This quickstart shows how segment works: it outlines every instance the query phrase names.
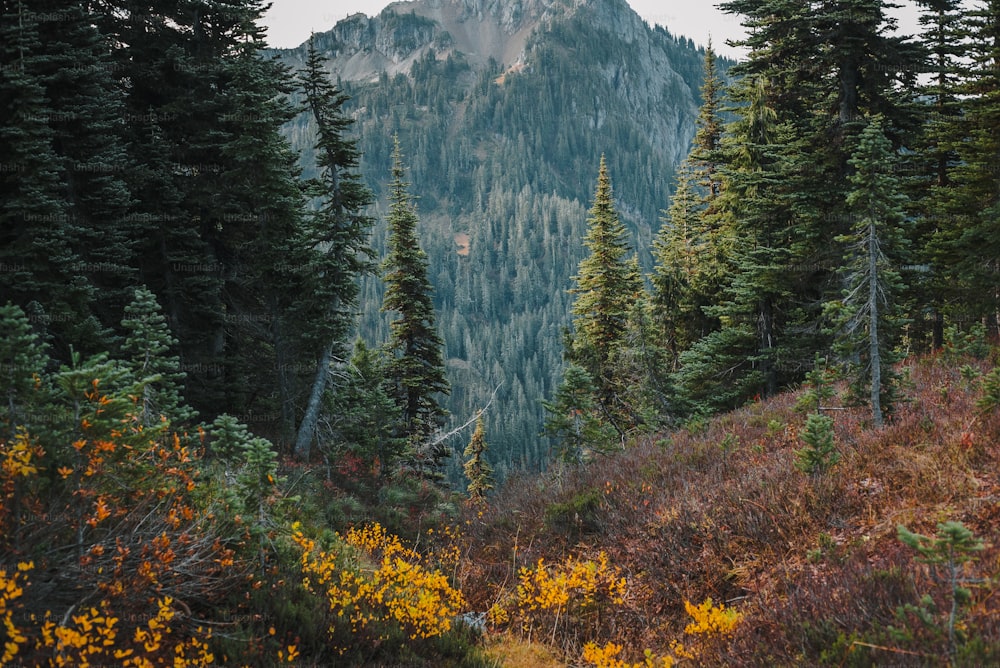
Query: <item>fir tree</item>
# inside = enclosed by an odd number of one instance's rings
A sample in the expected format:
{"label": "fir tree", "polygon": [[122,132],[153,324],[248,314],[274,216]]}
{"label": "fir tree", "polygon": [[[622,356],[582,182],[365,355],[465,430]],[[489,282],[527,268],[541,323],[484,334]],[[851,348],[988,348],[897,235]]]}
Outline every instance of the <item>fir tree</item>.
{"label": "fir tree", "polygon": [[701,108],[698,116],[696,134],[691,151],[677,171],[677,185],[653,247],[656,266],[652,280],[654,288],[653,301],[669,354],[671,370],[676,371],[679,354],[718,326],[718,321],[705,313],[704,308],[712,304],[723,281],[725,248],[727,244],[718,231],[717,208],[712,206],[722,187],[719,169],[722,124],[719,112],[721,101],[721,84],[716,69],[716,57],[710,44],[705,53]]}
{"label": "fir tree", "polygon": [[[925,69],[929,77],[918,89],[923,117],[922,131],[913,144],[913,152],[901,159],[901,164],[915,175],[904,185],[910,195],[910,213],[915,220],[912,234],[916,265],[929,268],[936,259],[935,236],[948,227],[947,220],[949,214],[943,206],[955,184],[951,180],[951,169],[958,158],[954,146],[962,111],[959,95],[961,58],[966,48],[967,36],[959,0],[920,0],[924,10],[919,20],[922,27],[921,42],[928,59]],[[914,320],[908,335],[918,344],[926,341],[933,350],[943,346],[944,318],[948,303],[955,300],[957,292],[951,279],[940,271],[922,271],[911,276],[906,288],[915,303]]]}
{"label": "fir tree", "polygon": [[[295,306],[318,301],[306,283],[314,280],[308,260],[309,242],[303,234],[305,203],[299,180],[298,156],[279,131],[300,110],[287,99],[296,86],[287,68],[264,54],[263,35],[249,15],[241,31],[246,35],[221,65],[230,89],[218,118],[219,129],[224,138],[219,157],[225,160],[218,197],[227,243],[216,247],[226,267],[224,290],[227,344],[225,373],[241,381],[242,387],[226,389],[231,399],[228,410],[251,411],[261,402],[267,413],[280,414],[279,434],[287,446],[295,440],[296,409],[302,409],[305,375],[294,371],[306,366],[316,347],[300,344],[301,334],[309,328]],[[255,397],[276,395],[279,411]]]}
{"label": "fir tree", "polygon": [[179,350],[190,370],[188,401],[208,415],[223,412],[245,413],[270,393],[260,385],[271,377],[275,334],[268,329],[285,310],[272,311],[273,291],[296,292],[281,275],[273,288],[268,283],[276,267],[263,267],[258,263],[274,262],[294,236],[295,219],[302,206],[290,152],[277,141],[279,128],[291,116],[276,99],[287,90],[287,76],[279,65],[265,63],[263,31],[257,26],[264,8],[257,0],[202,5],[183,3],[113,1],[100,20],[114,48],[114,63],[123,85],[129,167],[125,175],[137,203],[129,217],[131,233],[140,241],[141,280],[159,299],[179,341]]}
{"label": "fir tree", "polygon": [[316,374],[296,440],[295,455],[307,459],[329,373],[329,366],[335,356],[345,357],[344,346],[356,316],[359,274],[371,269],[367,240],[371,220],[361,211],[373,201],[373,196],[361,181],[357,173],[359,155],[354,142],[344,136],[352,121],[342,108],[348,97],[330,83],[323,68],[323,60],[310,39],[306,67],[299,75],[308,108],[317,127],[317,161],[322,176],[309,184],[308,194],[321,199],[322,205],[309,222],[304,235],[313,254],[309,275],[314,277],[309,293],[322,307],[311,317],[299,317],[300,325],[308,329],[307,342],[311,340],[313,349],[319,350]]}
{"label": "fir tree", "polygon": [[952,305],[945,305],[952,318],[964,323],[985,321],[994,336],[1000,327],[1000,233],[997,226],[1000,212],[1000,182],[997,178],[997,166],[1000,162],[1000,141],[995,130],[1000,119],[1000,1],[988,0],[964,14],[963,30],[968,37],[963,54],[967,59],[958,89],[964,113],[950,120],[948,148],[954,151],[956,158],[948,171],[949,187],[939,189],[935,194],[939,223],[932,245],[937,269],[942,272],[942,284],[951,288]]}
{"label": "fir tree", "polygon": [[175,426],[195,418],[195,413],[185,404],[182,394],[183,384],[186,374],[181,370],[179,357],[172,352],[178,343],[171,333],[154,294],[144,287],[135,289],[133,301],[125,308],[125,317],[120,325],[127,333],[122,349],[136,378],[146,380],[141,399],[140,420],[145,427],[158,424],[162,416]]}
{"label": "fir tree", "polygon": [[[80,263],[72,269],[79,280],[93,286],[95,297],[91,310],[104,329],[117,328],[138,276],[135,249],[138,241],[131,230],[127,216],[134,202],[125,181],[128,164],[126,158],[124,108],[121,88],[116,78],[110,43],[95,25],[98,19],[95,5],[67,0],[40,0],[31,4],[40,17],[39,34],[46,55],[39,69],[49,102],[53,149],[59,160],[61,195],[65,202],[68,220],[76,230],[75,247]],[[75,342],[78,348],[87,342]]]}
{"label": "fir tree", "polygon": [[610,451],[616,444],[616,434],[611,425],[601,418],[595,401],[596,387],[586,370],[574,363],[569,363],[564,371],[562,380],[557,390],[554,401],[542,401],[543,406],[548,415],[544,424],[544,434],[555,441],[555,454],[559,461],[573,464],[582,463],[588,453]]}
{"label": "fir tree", "polygon": [[806,445],[802,448],[795,451],[796,457],[795,465],[798,469],[811,476],[818,476],[824,473],[838,462],[840,457],[834,442],[833,419],[828,416],[817,413],[809,413],[800,438]]}
{"label": "fir tree", "polygon": [[465,461],[464,468],[465,475],[469,482],[467,490],[471,501],[475,503],[484,503],[487,492],[493,488],[493,469],[487,461],[485,455],[488,448],[485,437],[485,428],[481,411],[476,422],[476,426],[471,439],[464,452]]}
{"label": "fir tree", "polygon": [[53,354],[65,359],[71,346],[98,349],[108,334],[93,315],[95,291],[79,273],[82,261],[79,251],[80,230],[73,218],[62,188],[61,167],[65,164],[56,151],[52,101],[46,96],[52,57],[41,40],[41,20],[47,18],[22,2],[2,2],[0,6],[0,154],[3,165],[0,175],[0,293],[25,310],[32,301],[43,305],[51,330]]}
{"label": "fir tree", "polygon": [[869,123],[860,136],[858,146],[850,162],[854,170],[850,178],[853,188],[847,199],[847,204],[856,217],[850,236],[842,238],[848,243],[844,270],[847,274],[847,287],[843,299],[835,304],[841,324],[840,347],[848,357],[860,359],[862,368],[855,384],[868,387],[874,426],[882,426],[885,412],[891,409],[894,357],[892,353],[898,329],[898,305],[895,300],[901,288],[898,270],[902,253],[905,194],[900,193],[900,185],[893,169],[896,162],[895,153],[883,130],[882,119],[876,118]]}
{"label": "fir tree", "polygon": [[804,229],[798,228],[791,197],[798,180],[788,175],[788,154],[796,145],[787,126],[780,125],[766,81],[750,76],[731,91],[733,99],[745,102],[726,142],[727,157],[723,172],[724,188],[718,203],[723,226],[719,233],[727,250],[729,268],[712,304],[701,307],[709,315],[718,319],[719,327],[699,340],[680,356],[680,368],[676,375],[677,390],[691,411],[708,412],[735,407],[753,396],[774,394],[785,379],[780,370],[782,357],[787,359],[792,342],[783,337],[792,317],[803,317],[789,308],[809,274],[795,269],[806,265],[811,246]]}
{"label": "fir tree", "polygon": [[[444,368],[443,341],[436,328],[431,285],[427,277],[428,263],[426,254],[420,247],[417,231],[418,218],[408,190],[399,139],[394,137],[392,179],[390,186],[390,208],[387,220],[389,230],[388,253],[383,266],[386,286],[382,310],[399,314],[390,324],[391,335],[386,347],[389,357],[386,367],[386,377],[393,389],[393,395],[402,412],[403,434],[411,443],[420,457],[421,446],[426,446],[431,435],[443,422],[447,414],[438,397],[451,391]],[[439,443],[429,454],[429,460],[418,465],[439,468],[449,453]]]}
{"label": "fir tree", "polygon": [[627,231],[619,219],[614,203],[610,178],[605,159],[602,154],[593,205],[590,211],[584,244],[589,253],[580,263],[575,280],[576,286],[569,292],[576,296],[572,307],[573,329],[567,340],[565,355],[567,361],[577,364],[587,372],[595,384],[595,405],[602,418],[617,430],[624,443],[625,432],[637,424],[639,417],[631,413],[623,398],[624,380],[616,375],[612,358],[623,341],[632,309],[643,290],[637,259],[631,252]]}
{"label": "fir tree", "polygon": [[387,391],[384,364],[379,351],[371,349],[358,337],[349,364],[340,369],[344,377],[328,396],[325,413],[330,432],[330,442],[337,443],[383,475],[387,477],[407,454],[407,440],[397,434],[401,418],[401,411]]}
{"label": "fir tree", "polygon": [[32,331],[31,323],[21,308],[8,302],[0,308],[0,330],[5,333],[0,339],[0,396],[3,403],[0,407],[0,426],[3,430],[3,438],[14,438],[18,426],[26,425],[34,430],[32,411],[39,407],[44,396],[42,382],[48,358],[43,345],[36,333]]}

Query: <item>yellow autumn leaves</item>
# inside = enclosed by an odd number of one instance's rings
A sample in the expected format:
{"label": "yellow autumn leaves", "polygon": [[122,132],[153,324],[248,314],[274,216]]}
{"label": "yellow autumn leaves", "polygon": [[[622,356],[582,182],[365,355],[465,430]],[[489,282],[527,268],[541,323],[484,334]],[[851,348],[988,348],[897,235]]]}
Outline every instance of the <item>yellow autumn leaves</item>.
{"label": "yellow autumn leaves", "polygon": [[385,633],[390,624],[399,625],[412,640],[433,637],[450,631],[453,618],[460,612],[464,602],[461,592],[451,586],[445,575],[428,564],[420,554],[402,545],[398,537],[388,534],[378,523],[359,529],[352,529],[339,538],[349,550],[329,551],[318,549],[315,542],[305,536],[296,528],[293,538],[303,551],[301,561],[304,583],[309,590],[326,598],[333,621],[330,633],[335,633],[345,627],[352,633],[371,631],[377,634]]}
{"label": "yellow autumn leaves", "polygon": [[57,624],[47,611],[40,621],[35,615],[28,615],[30,629],[14,624],[14,614],[27,582],[27,575],[35,566],[30,562],[21,562],[12,574],[0,568],[0,621],[3,625],[6,638],[0,663],[5,665],[15,660],[23,648],[27,647],[48,657],[45,665],[58,667],[69,666],[84,668],[95,665],[119,665],[125,668],[152,668],[165,664],[165,657],[169,657],[169,665],[179,668],[210,665],[216,660],[206,644],[212,634],[199,627],[194,635],[182,636],[175,635],[173,600],[168,596],[157,600],[157,613],[127,635],[123,635],[119,626],[120,620],[103,608],[91,607]]}
{"label": "yellow autumn leaves", "polygon": [[[642,662],[630,663],[618,658],[624,647],[611,641],[602,647],[594,643],[588,643],[584,646],[582,658],[584,662],[598,668],[673,668],[681,659],[697,659],[697,654],[694,649],[685,647],[679,640],[673,640],[670,645],[670,654],[658,655],[647,648]],[[731,633],[742,618],[741,614],[733,608],[726,608],[724,604],[715,605],[710,597],[701,604],[695,605],[688,601],[684,601],[685,610],[692,620],[685,628],[685,635],[708,638]]]}

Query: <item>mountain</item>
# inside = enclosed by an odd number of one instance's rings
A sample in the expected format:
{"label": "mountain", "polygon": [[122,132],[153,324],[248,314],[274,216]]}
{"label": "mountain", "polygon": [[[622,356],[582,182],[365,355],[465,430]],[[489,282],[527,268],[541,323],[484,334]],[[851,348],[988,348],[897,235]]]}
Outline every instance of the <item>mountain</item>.
{"label": "mountain", "polygon": [[[453,391],[449,407],[457,424],[465,421],[498,390],[486,418],[490,456],[502,477],[510,469],[543,467],[548,447],[539,434],[545,416],[539,400],[551,396],[561,368],[562,334],[569,321],[569,287],[583,253],[582,241],[601,154],[605,155],[613,181],[616,204],[645,267],[650,266],[649,249],[670,194],[675,166],[686,156],[694,130],[704,51],[660,26],[650,27],[622,0],[418,0],[394,3],[377,16],[352,15],[314,38],[317,49],[327,58],[330,75],[349,96],[366,182],[381,198],[388,180],[392,135],[399,134],[413,192],[418,197],[422,244],[429,256],[440,330],[444,336]],[[377,343],[386,339],[388,315],[381,313],[381,280],[369,280],[363,288],[362,336]],[[315,168],[309,147],[313,129],[304,115],[285,129],[308,173]],[[306,55],[306,46],[274,52],[285,65],[298,70]],[[384,245],[384,224],[378,224],[373,243],[378,250]]]}

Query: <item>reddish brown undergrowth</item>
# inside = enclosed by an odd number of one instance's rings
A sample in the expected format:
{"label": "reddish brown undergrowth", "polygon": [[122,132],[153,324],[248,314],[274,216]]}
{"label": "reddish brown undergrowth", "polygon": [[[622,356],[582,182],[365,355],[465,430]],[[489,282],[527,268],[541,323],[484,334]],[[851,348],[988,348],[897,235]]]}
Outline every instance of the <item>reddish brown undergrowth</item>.
{"label": "reddish brown undergrowth", "polygon": [[[899,523],[922,534],[934,534],[937,522],[959,521],[988,543],[967,575],[979,579],[962,625],[977,660],[996,659],[1000,640],[1000,598],[994,589],[1000,569],[1000,416],[976,411],[981,386],[969,371],[988,372],[989,362],[928,357],[909,360],[902,366],[907,382],[891,424],[873,431],[864,407],[832,411],[841,461],[823,476],[809,477],[795,468],[795,450],[803,446],[796,435],[806,417],[794,409],[797,393],[789,393],[643,443],[582,466],[511,480],[483,512],[470,511],[465,528],[466,555],[459,574],[463,591],[474,608],[486,611],[516,590],[519,568],[574,559],[595,559],[602,551],[629,581],[624,604],[602,611],[600,627],[547,638],[575,662],[583,642],[624,644],[627,656],[639,661],[645,648],[666,651],[672,640],[681,639],[687,619],[683,602],[709,599],[738,608],[745,616],[733,634],[701,644],[696,662],[701,665],[840,665],[961,663],[961,656],[948,658],[946,638],[897,610],[929,593],[940,610],[949,605],[948,591],[895,535]],[[530,633],[538,630],[500,625],[507,632]],[[889,629],[912,631],[903,639]]]}

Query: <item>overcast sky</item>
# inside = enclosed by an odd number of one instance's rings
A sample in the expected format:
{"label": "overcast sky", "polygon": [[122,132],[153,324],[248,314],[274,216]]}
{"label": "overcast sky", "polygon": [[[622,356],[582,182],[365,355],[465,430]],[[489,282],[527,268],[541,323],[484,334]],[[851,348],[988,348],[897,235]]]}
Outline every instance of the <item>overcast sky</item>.
{"label": "overcast sky", "polygon": [[[724,41],[742,37],[742,29],[736,16],[725,14],[715,8],[715,3],[704,0],[627,0],[637,13],[650,23],[663,25],[673,34],[690,37],[699,45],[705,44],[710,37],[718,52],[733,57],[740,57],[739,52],[726,46]],[[272,0],[272,7],[265,17],[265,23],[268,27],[268,44],[274,47],[285,48],[298,46],[307,39],[311,31],[322,32],[330,29],[338,21],[354,13],[362,12],[370,16],[376,15],[389,4],[389,0]],[[917,10],[913,0],[903,0],[904,7],[894,12],[899,16],[901,32],[915,34]]]}

